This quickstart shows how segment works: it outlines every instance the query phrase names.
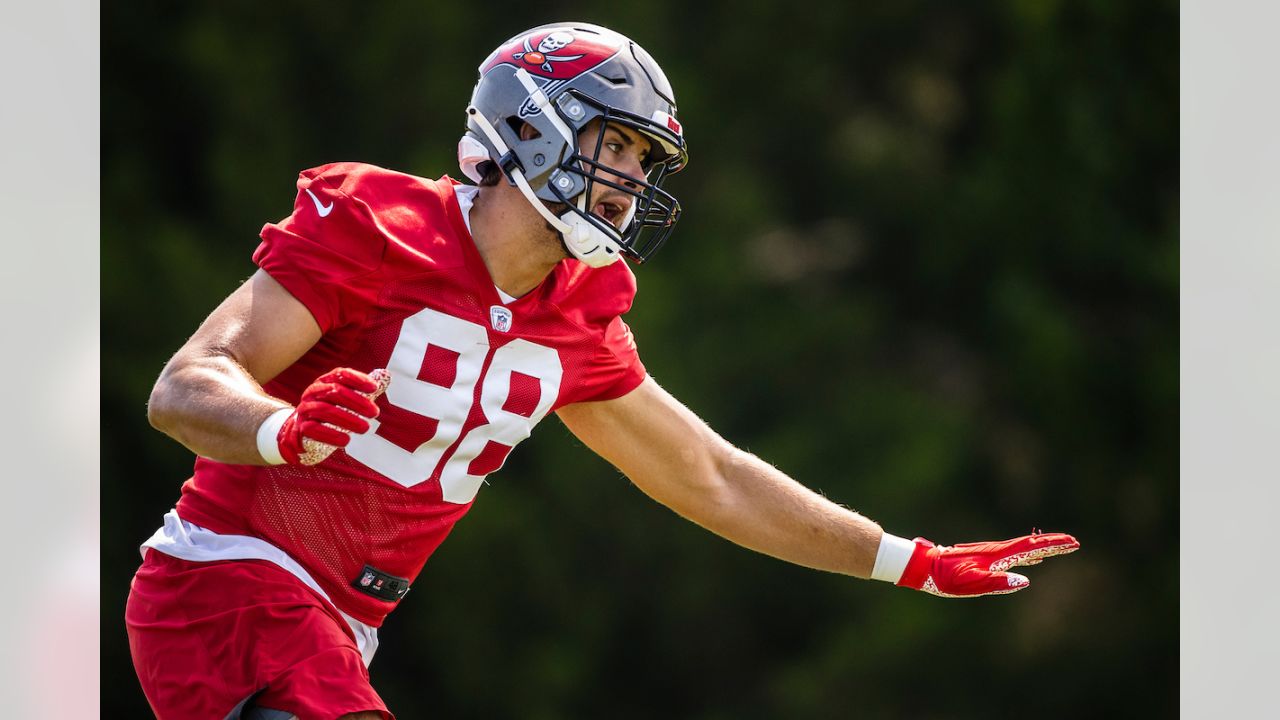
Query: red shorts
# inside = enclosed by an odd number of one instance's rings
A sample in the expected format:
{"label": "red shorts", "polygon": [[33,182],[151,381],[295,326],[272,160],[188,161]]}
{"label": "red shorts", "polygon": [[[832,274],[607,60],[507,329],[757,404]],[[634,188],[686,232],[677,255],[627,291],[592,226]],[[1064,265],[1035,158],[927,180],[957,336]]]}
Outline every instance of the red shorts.
{"label": "red shorts", "polygon": [[330,604],[288,572],[272,563],[255,560],[190,562],[150,549],[133,579],[125,616],[134,666],[151,707],[160,720],[223,720],[238,704],[254,694],[256,705],[294,713],[301,720],[332,720],[346,713],[376,710],[387,720],[394,718],[373,688],[350,628]]}

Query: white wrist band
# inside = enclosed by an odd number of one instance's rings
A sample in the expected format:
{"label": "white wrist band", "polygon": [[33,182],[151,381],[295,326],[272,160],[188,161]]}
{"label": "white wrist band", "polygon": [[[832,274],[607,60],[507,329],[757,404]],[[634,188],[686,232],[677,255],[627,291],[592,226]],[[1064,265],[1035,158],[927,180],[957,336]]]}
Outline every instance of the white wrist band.
{"label": "white wrist band", "polygon": [[257,431],[256,439],[257,449],[264,460],[270,465],[277,465],[284,464],[285,460],[281,454],[278,443],[278,437],[280,429],[294,409],[287,407],[278,410],[265,419]]}
{"label": "white wrist band", "polygon": [[883,532],[873,569],[871,575],[871,579],[889,582],[896,584],[901,578],[915,550],[915,543],[909,540]]}

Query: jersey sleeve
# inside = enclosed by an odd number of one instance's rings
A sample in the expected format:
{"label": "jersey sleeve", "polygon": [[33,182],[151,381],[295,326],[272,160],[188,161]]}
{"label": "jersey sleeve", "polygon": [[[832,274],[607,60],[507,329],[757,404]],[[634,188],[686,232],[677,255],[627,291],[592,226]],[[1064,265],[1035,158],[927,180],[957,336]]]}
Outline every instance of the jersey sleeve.
{"label": "jersey sleeve", "polygon": [[606,330],[603,341],[584,370],[581,383],[582,391],[572,401],[601,401],[615,399],[628,393],[640,385],[647,373],[639,357],[637,347],[631,330],[620,317],[615,317]]}
{"label": "jersey sleeve", "polygon": [[282,285],[310,311],[323,333],[357,319],[377,296],[377,275],[388,242],[376,224],[373,211],[360,197],[359,169],[351,164],[334,164],[303,171],[297,181],[298,191],[292,214],[279,222],[265,224],[260,234],[261,242],[253,256],[254,262]]}

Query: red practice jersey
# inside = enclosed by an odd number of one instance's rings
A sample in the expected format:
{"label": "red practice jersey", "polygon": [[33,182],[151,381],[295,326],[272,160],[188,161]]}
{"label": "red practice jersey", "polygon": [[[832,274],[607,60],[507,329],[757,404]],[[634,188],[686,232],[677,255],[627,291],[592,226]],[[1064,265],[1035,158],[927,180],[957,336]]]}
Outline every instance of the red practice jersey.
{"label": "red practice jersey", "polygon": [[431,180],[357,163],[337,163],[302,172],[293,215],[264,227],[254,261],[311,311],[323,332],[320,342],[263,388],[270,394],[296,405],[303,390],[324,371],[345,366],[368,372],[385,366],[393,377],[370,430],[313,467],[232,465],[199,457],[176,508],[182,519],[218,533],[256,536],[284,550],[306,569],[341,610],[369,625],[378,626],[395,604],[354,589],[366,565],[411,580],[471,504],[486,475],[500,468],[511,450],[550,412],[568,403],[617,398],[638,386],[645,376],[630,331],[619,316],[630,308],[635,292],[635,278],[623,261],[594,270],[571,258],[561,262],[537,289],[504,305],[469,233],[450,177]]}

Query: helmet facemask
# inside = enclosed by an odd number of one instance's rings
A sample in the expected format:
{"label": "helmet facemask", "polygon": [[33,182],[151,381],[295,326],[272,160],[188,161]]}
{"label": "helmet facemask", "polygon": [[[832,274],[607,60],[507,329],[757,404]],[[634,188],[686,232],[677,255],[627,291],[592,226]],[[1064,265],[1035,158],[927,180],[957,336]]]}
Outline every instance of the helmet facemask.
{"label": "helmet facemask", "polygon": [[[567,95],[594,108],[591,120],[581,124],[570,153],[559,163],[560,171],[582,178],[583,190],[572,198],[562,191],[563,180],[550,182],[546,185],[558,202],[563,203],[579,222],[585,222],[612,241],[622,253],[638,263],[643,263],[660,248],[672,231],[681,211],[679,201],[660,186],[666,177],[683,166],[686,157],[668,132],[664,133],[651,121],[611,107],[601,106],[590,99],[571,91]],[[600,161],[607,129],[612,125],[626,127],[637,132],[650,142],[650,152],[643,165],[645,178],[632,177]],[[589,206],[597,185],[622,193],[632,200],[620,227],[593,213]],[[583,130],[598,119],[599,127],[593,146],[584,148],[579,141]]]}

